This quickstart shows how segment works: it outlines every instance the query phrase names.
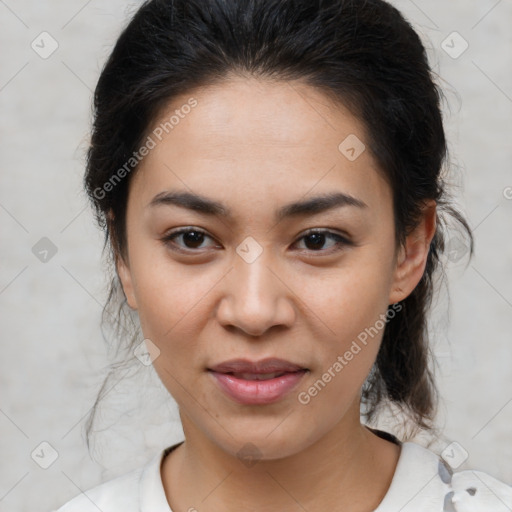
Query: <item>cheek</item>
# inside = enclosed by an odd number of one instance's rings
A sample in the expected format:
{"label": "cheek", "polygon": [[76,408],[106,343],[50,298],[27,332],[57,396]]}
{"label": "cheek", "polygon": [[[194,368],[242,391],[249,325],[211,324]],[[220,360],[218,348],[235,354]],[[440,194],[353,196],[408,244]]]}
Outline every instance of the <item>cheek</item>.
{"label": "cheek", "polygon": [[390,276],[389,269],[386,265],[386,259],[369,258],[362,254],[352,261],[341,267],[319,276],[303,277],[300,295],[308,307],[318,318],[319,323],[326,327],[325,334],[345,344],[366,330],[376,325],[382,328],[379,315],[386,312],[388,304]]}
{"label": "cheek", "polygon": [[168,260],[159,264],[156,258],[151,258],[148,265],[142,258],[133,267],[136,277],[135,292],[137,297],[139,318],[144,337],[149,339],[160,349],[160,354],[153,364],[161,377],[172,385],[172,379],[164,374],[164,371],[176,376],[185,373],[187,369],[196,367],[201,356],[198,344],[201,333],[209,319],[210,314],[207,310],[208,297],[219,278],[205,271],[201,272],[198,267],[191,267],[173,265]]}
{"label": "cheek", "polygon": [[134,256],[132,265],[134,280],[135,293],[137,297],[139,316],[144,327],[159,337],[179,325],[185,325],[190,323],[192,318],[197,317],[197,312],[201,307],[202,300],[215,284],[215,277],[208,268],[195,265],[184,265],[174,261],[163,251],[156,249],[155,251],[145,250]]}
{"label": "cheek", "polygon": [[306,304],[318,319],[314,322],[319,326],[317,345],[319,349],[317,353],[319,365],[317,369],[321,382],[317,383],[324,397],[316,404],[340,403],[349,401],[355,392],[364,382],[377,356],[386,324],[386,313],[388,305],[389,270],[385,256],[378,258],[370,254],[379,252],[369,250],[342,268],[336,269],[323,279],[312,282],[304,281],[303,294],[307,288],[317,290],[307,296]]}
{"label": "cheek", "polygon": [[318,338],[315,343],[316,364],[312,374],[306,385],[299,390],[298,400],[313,417],[328,417],[333,424],[340,420],[354,401],[359,399],[359,393],[376,359],[384,331],[387,305],[382,301],[382,295],[371,286],[367,291],[359,281],[359,286],[345,287],[340,279],[339,290],[324,294],[313,307],[323,311],[322,320],[330,329],[322,328],[323,336]]}
{"label": "cheek", "polygon": [[213,284],[207,279],[193,278],[183,271],[179,272],[154,265],[141,272],[137,290],[139,307],[138,312],[142,331],[145,338],[149,338],[159,349],[159,355],[153,362],[154,369],[169,392],[180,403],[185,402],[191,398],[186,391],[198,376],[198,368],[201,362],[200,334],[208,318],[205,308],[206,301],[204,299]]}

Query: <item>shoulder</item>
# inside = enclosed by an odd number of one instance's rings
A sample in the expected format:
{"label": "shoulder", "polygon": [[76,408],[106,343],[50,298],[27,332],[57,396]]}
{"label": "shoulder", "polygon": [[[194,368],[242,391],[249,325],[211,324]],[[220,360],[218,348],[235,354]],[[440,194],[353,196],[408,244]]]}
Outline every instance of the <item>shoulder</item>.
{"label": "shoulder", "polygon": [[178,443],[159,452],[151,458],[146,465],[96,486],[78,495],[54,512],[98,512],[98,510],[105,512],[172,512],[166,498],[160,471],[161,463],[166,454],[182,443]]}
{"label": "shoulder", "polygon": [[139,494],[139,482],[144,469],[142,467],[135,470],[103,483],[81,493],[54,512],[96,512],[100,510],[104,512],[135,512],[138,510]]}
{"label": "shoulder", "polygon": [[432,451],[414,442],[401,443],[401,454],[388,492],[378,508],[375,512],[395,512],[399,509],[403,512],[486,512],[491,510],[495,512],[510,512],[512,508],[512,487],[483,472],[468,470],[454,472],[448,463]]}

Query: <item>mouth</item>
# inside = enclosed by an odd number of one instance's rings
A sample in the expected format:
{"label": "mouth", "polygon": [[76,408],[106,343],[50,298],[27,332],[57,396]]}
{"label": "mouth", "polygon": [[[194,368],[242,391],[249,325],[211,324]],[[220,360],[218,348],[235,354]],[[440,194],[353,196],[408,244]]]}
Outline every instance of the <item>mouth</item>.
{"label": "mouth", "polygon": [[284,398],[291,390],[297,386],[309,369],[285,360],[272,358],[254,362],[240,359],[223,362],[208,369],[208,373],[214,378],[221,391],[231,399],[240,404],[251,405],[263,405],[276,402]]}
{"label": "mouth", "polygon": [[273,379],[287,374],[288,373],[296,373],[294,372],[283,372],[261,373],[240,373],[228,372],[224,375],[231,375],[238,379],[247,380],[258,380],[260,381]]}
{"label": "mouth", "polygon": [[207,369],[219,373],[230,373],[240,375],[265,375],[290,373],[308,369],[301,365],[287,360],[276,358],[268,358],[258,361],[252,361],[245,359],[234,359],[220,363]]}

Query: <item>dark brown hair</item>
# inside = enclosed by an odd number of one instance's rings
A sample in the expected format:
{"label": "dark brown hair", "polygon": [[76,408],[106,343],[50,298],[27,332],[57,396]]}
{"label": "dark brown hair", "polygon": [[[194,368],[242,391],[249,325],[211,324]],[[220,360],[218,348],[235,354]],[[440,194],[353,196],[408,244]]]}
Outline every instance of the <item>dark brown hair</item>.
{"label": "dark brown hair", "polygon": [[[165,106],[176,96],[226,79],[233,74],[285,81],[299,80],[319,90],[351,110],[366,125],[368,145],[392,190],[397,248],[420,219],[422,204],[432,198],[438,204],[437,229],[431,244],[424,275],[412,293],[401,302],[402,309],[386,326],[377,360],[363,388],[362,399],[363,413],[369,422],[374,420],[381,405],[389,403],[399,406],[418,428],[432,429],[437,403],[427,328],[427,314],[432,300],[435,270],[442,271],[441,255],[445,248],[446,215],[453,217],[468,234],[470,257],[473,251],[473,237],[466,220],[450,203],[442,176],[447,150],[441,112],[442,91],[436,83],[423,45],[418,35],[396,8],[381,0],[150,0],[140,7],[120,36],[99,78],[94,97],[94,121],[84,183],[100,226],[105,232],[105,244],[112,259],[126,256],[126,233],[125,218],[128,188],[137,166],[129,172],[119,173],[143,144],[147,131]],[[114,271],[108,302],[102,319],[118,334],[117,350],[122,346],[128,355],[142,339]],[[122,362],[113,366],[99,394],[87,427],[89,434],[97,404],[107,390],[107,380],[122,366]]]}

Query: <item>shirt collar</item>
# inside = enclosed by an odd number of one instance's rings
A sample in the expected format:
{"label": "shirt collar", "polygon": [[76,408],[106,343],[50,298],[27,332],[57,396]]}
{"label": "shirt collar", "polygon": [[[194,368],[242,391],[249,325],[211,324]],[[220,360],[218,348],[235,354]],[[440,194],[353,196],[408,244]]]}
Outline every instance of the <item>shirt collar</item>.
{"label": "shirt collar", "polygon": [[[401,443],[401,451],[395,472],[388,490],[382,501],[374,512],[396,512],[400,506],[403,512],[414,510],[415,504],[423,503],[427,493],[432,496],[426,501],[433,504],[431,500],[443,495],[439,490],[439,485],[446,486],[439,477],[441,461],[436,454],[413,442]],[[147,464],[142,471],[139,483],[140,512],[172,512],[166,497],[161,474],[161,464],[166,455],[183,443],[181,441],[156,454]],[[415,511],[420,512],[420,508]]]}
{"label": "shirt collar", "polygon": [[380,504],[374,512],[395,512],[399,510],[403,512],[432,512],[442,510],[443,497],[449,489],[448,485],[443,481],[443,475],[446,470],[442,460],[433,452],[414,442],[403,442],[401,446],[401,453],[389,489]]}
{"label": "shirt collar", "polygon": [[171,446],[156,454],[147,464],[142,471],[139,483],[140,512],[172,512],[166,497],[161,474],[161,465],[163,460],[166,455],[183,443],[182,441]]}

